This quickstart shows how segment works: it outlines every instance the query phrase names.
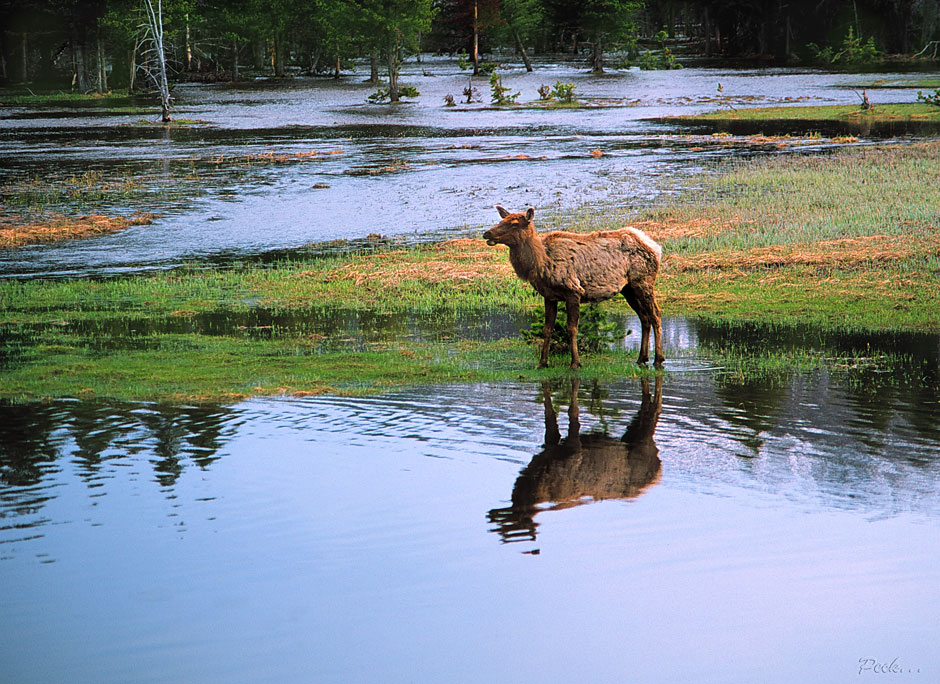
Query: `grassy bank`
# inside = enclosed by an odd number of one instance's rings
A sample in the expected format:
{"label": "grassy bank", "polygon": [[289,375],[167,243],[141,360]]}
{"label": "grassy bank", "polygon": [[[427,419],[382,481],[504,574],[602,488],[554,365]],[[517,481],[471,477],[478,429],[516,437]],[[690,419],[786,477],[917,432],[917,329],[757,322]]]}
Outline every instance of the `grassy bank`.
{"label": "grassy bank", "polygon": [[747,121],[776,123],[790,121],[833,122],[858,122],[881,123],[914,121],[940,123],[940,108],[924,103],[877,104],[866,110],[857,105],[790,106],[781,107],[733,108],[680,117],[676,120],[695,122],[728,122]]}
{"label": "grassy bank", "polygon": [[[479,239],[461,239],[427,246],[230,269],[188,269],[103,281],[0,281],[0,398],[23,400],[47,396],[97,395],[139,399],[216,400],[271,393],[364,392],[413,383],[525,379],[567,373],[566,359],[558,357],[548,371],[534,371],[535,349],[511,333],[497,341],[449,340],[405,331],[389,340],[364,329],[366,317],[380,313],[455,323],[468,313],[538,312],[542,300],[513,274],[504,248],[489,248]],[[667,315],[852,331],[940,331],[940,143],[851,149],[826,157],[782,156],[729,164],[703,180],[704,187],[634,220],[665,246],[665,257],[659,283],[662,308]],[[298,312],[327,308],[349,313],[347,317],[312,318],[309,326],[286,326],[277,318],[227,329],[181,324],[225,315]],[[633,351],[585,355],[583,374],[606,379],[639,373]],[[815,356],[784,355],[765,349],[763,364],[804,368],[829,362]],[[598,212],[573,217],[568,229],[597,229]],[[621,300],[602,305],[609,311],[627,311]],[[733,360],[739,370],[743,364],[739,348]]]}
{"label": "grassy bank", "polygon": [[0,106],[21,106],[64,103],[63,104],[87,103],[120,102],[139,96],[130,94],[125,90],[117,90],[105,93],[85,93],[67,92],[60,90],[33,90],[26,88],[18,88],[14,87],[0,90]]}

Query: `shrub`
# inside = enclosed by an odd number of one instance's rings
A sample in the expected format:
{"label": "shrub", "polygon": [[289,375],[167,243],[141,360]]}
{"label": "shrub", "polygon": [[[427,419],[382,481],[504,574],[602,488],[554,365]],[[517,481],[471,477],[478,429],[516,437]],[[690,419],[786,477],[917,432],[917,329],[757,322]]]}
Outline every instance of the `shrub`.
{"label": "shrub", "polygon": [[918,91],[918,101],[940,107],[940,88],[936,88],[932,94],[926,94],[921,91]]}
{"label": "shrub", "polygon": [[[595,352],[608,350],[611,344],[619,342],[623,337],[624,331],[621,321],[595,304],[582,306],[578,329],[578,349],[584,352]],[[567,329],[564,314],[560,314],[554,325],[551,340],[551,353],[565,353],[570,351]],[[522,332],[523,339],[527,341],[542,341],[544,320],[538,315],[528,330]]]}
{"label": "shrub", "polygon": [[828,64],[855,65],[871,63],[879,59],[883,56],[876,46],[874,40],[871,36],[863,43],[861,37],[856,35],[853,27],[849,26],[846,36],[837,50],[830,46],[821,47],[814,43],[808,43],[806,47],[809,51],[813,60],[819,63]]}
{"label": "shrub", "polygon": [[574,92],[576,88],[575,83],[558,81],[553,85],[551,96],[563,103],[571,103],[577,100],[576,99]]}
{"label": "shrub", "polygon": [[[389,89],[385,88],[379,88],[376,92],[368,96],[368,101],[374,103],[379,103],[387,101],[390,99]],[[417,98],[420,94],[416,87],[408,85],[401,85],[399,88],[399,97]]]}
{"label": "shrub", "polygon": [[518,92],[511,95],[509,93],[510,88],[502,86],[501,78],[497,73],[493,72],[490,76],[489,81],[491,88],[493,104],[501,105],[514,104],[520,93]]}

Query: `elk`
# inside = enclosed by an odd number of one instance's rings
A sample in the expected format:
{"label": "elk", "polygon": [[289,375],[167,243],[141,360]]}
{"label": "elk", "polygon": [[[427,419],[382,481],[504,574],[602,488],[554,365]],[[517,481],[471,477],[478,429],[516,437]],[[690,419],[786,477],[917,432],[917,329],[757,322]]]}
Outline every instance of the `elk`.
{"label": "elk", "polygon": [[578,401],[579,381],[577,377],[571,378],[571,397],[568,409],[568,432],[566,437],[561,437],[548,381],[542,383],[545,424],[545,442],[543,448],[520,473],[512,490],[511,506],[492,510],[487,515],[503,542],[534,541],[536,537],[535,515],[546,510],[562,510],[593,501],[636,498],[660,481],[662,466],[654,436],[662,408],[662,376],[655,379],[655,390],[651,392],[649,378],[641,379],[641,406],[620,439],[594,431],[582,433]]}
{"label": "elk", "polygon": [[560,231],[538,234],[533,223],[534,210],[531,206],[524,212],[512,213],[497,205],[502,221],[482,235],[488,245],[504,244],[509,247],[509,259],[518,277],[530,283],[545,300],[544,338],[538,368],[547,367],[552,331],[557,317],[557,303],[564,300],[571,353],[571,370],[581,366],[577,343],[577,332],[581,303],[600,302],[622,294],[639,317],[642,333],[638,364],[646,364],[649,358],[649,338],[651,328],[655,337],[654,366],[661,367],[665,359],[662,350],[661,315],[655,296],[654,287],[663,249],[642,231],[631,227],[610,231],[599,231],[583,234]]}

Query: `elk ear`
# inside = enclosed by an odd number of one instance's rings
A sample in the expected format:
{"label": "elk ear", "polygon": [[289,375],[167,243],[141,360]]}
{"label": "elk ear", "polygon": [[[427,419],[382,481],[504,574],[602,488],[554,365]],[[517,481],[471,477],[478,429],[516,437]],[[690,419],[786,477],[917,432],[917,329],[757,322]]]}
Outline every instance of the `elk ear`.
{"label": "elk ear", "polygon": [[509,215],[510,212],[508,211],[503,207],[499,205],[494,206],[501,217],[502,218],[504,218]]}
{"label": "elk ear", "polygon": [[526,217],[527,221],[531,222],[534,216],[534,208],[529,206],[526,210]]}

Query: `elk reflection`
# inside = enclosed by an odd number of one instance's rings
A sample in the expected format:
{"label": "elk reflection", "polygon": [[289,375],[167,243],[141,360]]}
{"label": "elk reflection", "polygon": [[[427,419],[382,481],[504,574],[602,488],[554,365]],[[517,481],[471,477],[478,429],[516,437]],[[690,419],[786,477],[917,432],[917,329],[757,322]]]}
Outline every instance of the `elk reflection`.
{"label": "elk reflection", "polygon": [[487,517],[504,542],[535,541],[537,525],[533,518],[540,511],[565,509],[592,501],[634,498],[660,480],[661,464],[653,437],[661,411],[662,401],[662,378],[657,376],[652,394],[649,379],[643,378],[641,407],[620,439],[598,432],[581,433],[578,400],[579,381],[572,378],[570,403],[568,410],[568,435],[561,438],[548,382],[542,384],[545,418],[545,445],[520,474],[513,489],[511,507],[491,510]]}

